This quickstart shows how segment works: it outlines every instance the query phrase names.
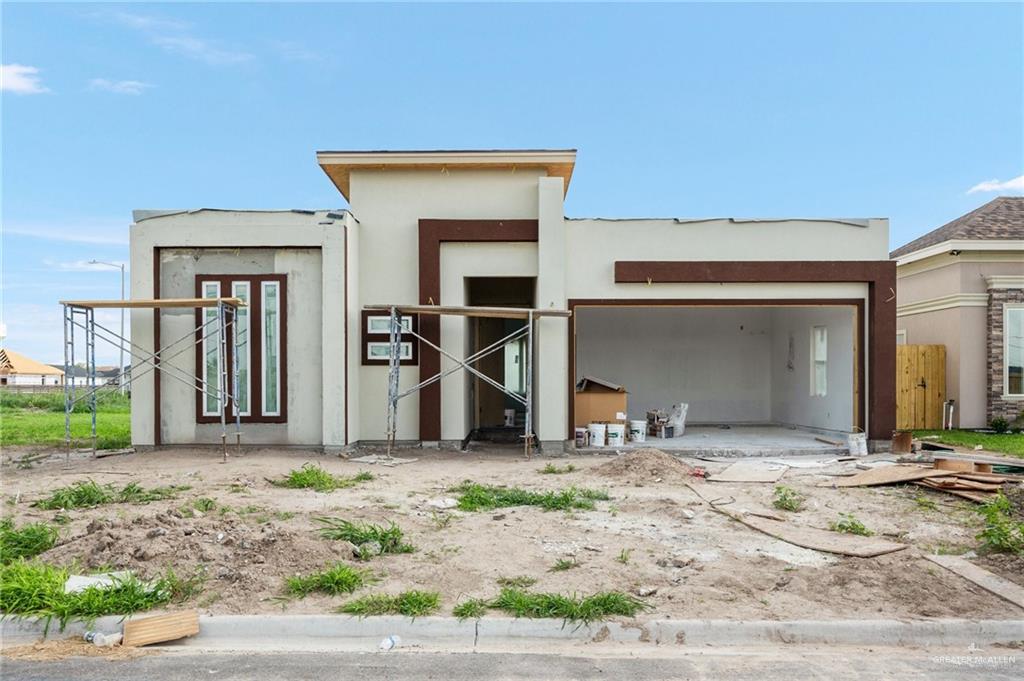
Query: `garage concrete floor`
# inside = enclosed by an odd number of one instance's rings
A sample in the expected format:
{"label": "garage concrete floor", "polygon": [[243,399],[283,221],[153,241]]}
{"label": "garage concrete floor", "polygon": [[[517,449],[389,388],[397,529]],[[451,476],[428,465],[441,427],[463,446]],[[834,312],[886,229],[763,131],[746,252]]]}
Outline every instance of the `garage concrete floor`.
{"label": "garage concrete floor", "polygon": [[[844,437],[837,435],[824,435],[812,431],[789,427],[772,425],[733,425],[726,427],[712,425],[686,426],[684,436],[666,439],[648,437],[645,442],[628,442],[619,447],[589,448],[580,451],[592,453],[615,450],[622,451],[647,447],[653,447],[664,451],[696,456],[735,457],[757,456],[772,457],[798,455],[844,455],[848,453]],[[840,446],[817,441],[816,437],[844,443]]]}

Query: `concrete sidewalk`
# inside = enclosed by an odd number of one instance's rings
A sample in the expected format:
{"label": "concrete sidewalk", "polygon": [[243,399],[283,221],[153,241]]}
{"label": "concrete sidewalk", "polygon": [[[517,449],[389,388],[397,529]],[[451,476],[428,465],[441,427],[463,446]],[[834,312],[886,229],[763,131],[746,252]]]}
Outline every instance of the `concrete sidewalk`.
{"label": "concrete sidewalk", "polygon": [[[220,651],[243,650],[281,651],[346,650],[376,650],[379,643],[388,636],[399,636],[401,648],[450,651],[503,650],[549,645],[586,644],[592,649],[603,643],[644,647],[663,646],[676,648],[761,646],[777,644],[910,647],[978,646],[1014,644],[1024,640],[1024,621],[1018,620],[827,620],[769,621],[669,620],[595,623],[581,626],[554,620],[487,617],[477,620],[460,620],[448,617],[425,617],[414,620],[395,616],[359,618],[339,615],[260,615],[256,616],[207,616],[200,619],[200,634],[172,645],[178,649]],[[0,627],[5,646],[38,639],[44,628],[43,622],[5,620]],[[123,622],[118,617],[102,617],[91,628],[102,631],[120,631]],[[51,624],[50,636],[80,635],[86,627],[75,622],[62,634]]]}

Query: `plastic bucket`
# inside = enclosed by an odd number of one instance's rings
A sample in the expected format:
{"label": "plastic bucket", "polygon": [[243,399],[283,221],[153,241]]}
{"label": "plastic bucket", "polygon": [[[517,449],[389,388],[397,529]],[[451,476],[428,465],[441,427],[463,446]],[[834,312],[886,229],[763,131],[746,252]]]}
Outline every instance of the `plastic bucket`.
{"label": "plastic bucket", "polygon": [[634,442],[638,442],[642,443],[646,441],[646,436],[647,422],[644,420],[631,420],[629,423],[629,439]]}
{"label": "plastic bucket", "polygon": [[588,425],[589,445],[595,447],[605,447],[606,424],[598,423],[593,423]]}
{"label": "plastic bucket", "polygon": [[865,433],[850,433],[848,436],[848,446],[850,455],[855,456],[863,456],[868,454],[866,437]]}
{"label": "plastic bucket", "polygon": [[581,427],[575,427],[575,446],[578,448],[583,448],[587,446],[588,440],[588,432],[587,428]]}
{"label": "plastic bucket", "polygon": [[623,424],[607,424],[607,445],[611,447],[618,446],[622,446],[625,442],[625,436],[626,426]]}

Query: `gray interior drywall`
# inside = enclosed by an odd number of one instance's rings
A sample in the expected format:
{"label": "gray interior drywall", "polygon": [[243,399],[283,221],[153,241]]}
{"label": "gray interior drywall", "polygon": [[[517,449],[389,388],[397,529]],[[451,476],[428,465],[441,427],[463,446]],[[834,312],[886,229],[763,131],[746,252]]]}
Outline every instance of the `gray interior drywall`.
{"label": "gray interior drywall", "polygon": [[643,419],[648,409],[667,408],[678,402],[689,402],[688,421],[721,423],[766,422],[771,418],[770,395],[771,311],[766,308],[744,308],[613,307],[611,308],[576,308],[576,376],[590,375],[623,385],[629,392],[630,418]]}
{"label": "gray interior drywall", "polygon": [[[773,422],[828,430],[849,431],[853,427],[854,363],[853,333],[855,318],[854,308],[847,306],[777,308],[773,311],[771,367],[771,417]],[[825,326],[827,330],[827,389],[825,397],[811,396],[811,361],[810,357],[811,329],[815,326]],[[790,337],[793,343],[793,353],[790,359]]]}
{"label": "gray interior drywall", "polygon": [[[292,444],[319,445],[322,440],[322,351],[321,319],[322,301],[322,265],[320,249],[165,249],[161,251],[160,290],[162,298],[195,297],[195,274],[287,274],[287,322],[288,422],[283,424],[242,424],[243,444]],[[221,424],[197,424],[195,420],[195,391],[188,385],[166,376],[161,381],[161,429],[163,441],[168,444],[220,443]],[[195,312],[191,309],[165,309],[161,314],[161,341],[166,344],[189,333],[195,326]],[[195,374],[195,348],[190,348],[170,361],[190,377]],[[229,442],[233,442],[234,425],[229,424]]]}
{"label": "gray interior drywall", "polygon": [[[629,418],[642,419],[650,408],[666,409],[677,402],[689,403],[689,423],[783,423],[823,429],[849,430],[853,422],[853,307],[576,307],[576,379],[588,374],[623,385],[629,392]],[[824,397],[810,397],[810,327],[821,324],[828,326],[828,394]],[[789,338],[792,334],[794,355],[790,369]]]}

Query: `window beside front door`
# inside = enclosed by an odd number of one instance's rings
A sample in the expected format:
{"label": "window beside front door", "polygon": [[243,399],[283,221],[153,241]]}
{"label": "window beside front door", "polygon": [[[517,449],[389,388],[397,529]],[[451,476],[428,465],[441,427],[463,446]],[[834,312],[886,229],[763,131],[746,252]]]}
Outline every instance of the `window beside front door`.
{"label": "window beside front door", "polygon": [[[205,386],[205,392],[198,392],[196,414],[197,422],[219,422],[222,409],[228,420],[234,420],[237,414],[244,423],[282,423],[287,421],[286,326],[286,275],[196,275],[197,294],[205,299],[229,295],[241,299],[247,306],[237,308],[237,320],[229,329],[226,372],[222,366],[219,348],[220,334],[217,322],[217,308],[202,308],[197,316],[197,323],[210,323],[198,332],[200,350],[197,356],[197,385]],[[238,394],[234,397],[234,353],[237,346]],[[220,382],[226,373],[227,379],[227,405],[221,398]]]}
{"label": "window beside front door", "polygon": [[826,396],[827,392],[827,328],[823,326],[814,326],[811,330],[811,340],[810,344],[811,350],[811,396],[820,397]]}

